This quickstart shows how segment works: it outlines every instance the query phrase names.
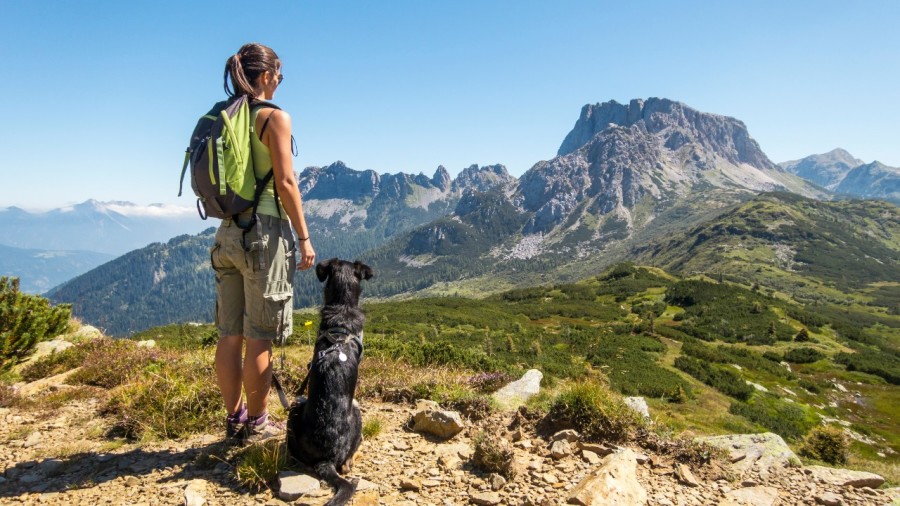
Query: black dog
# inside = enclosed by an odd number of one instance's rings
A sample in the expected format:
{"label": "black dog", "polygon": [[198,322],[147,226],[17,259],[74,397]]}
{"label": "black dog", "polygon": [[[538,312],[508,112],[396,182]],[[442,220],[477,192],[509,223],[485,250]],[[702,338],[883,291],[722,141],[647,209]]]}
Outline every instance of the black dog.
{"label": "black dog", "polygon": [[336,489],[335,495],[325,506],[345,505],[356,490],[356,482],[351,482],[337,474],[349,471],[352,457],[360,446],[362,438],[362,425],[360,409],[354,400],[359,364],[362,354],[362,337],[365,318],[358,305],[361,290],[360,282],[373,277],[372,269],[358,261],[352,263],[334,258],[317,264],[316,273],[319,280],[325,282],[324,295],[324,306],[321,311],[321,320],[309,374],[309,398],[299,397],[290,408],[287,426],[288,451],[298,460],[315,469],[318,475]]}

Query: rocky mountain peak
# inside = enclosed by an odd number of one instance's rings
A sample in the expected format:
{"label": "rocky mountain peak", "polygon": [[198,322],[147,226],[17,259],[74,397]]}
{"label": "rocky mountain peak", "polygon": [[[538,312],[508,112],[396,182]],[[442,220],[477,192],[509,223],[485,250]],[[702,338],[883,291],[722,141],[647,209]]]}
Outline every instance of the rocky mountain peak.
{"label": "rocky mountain peak", "polygon": [[505,166],[500,164],[485,166],[480,166],[473,164],[461,171],[453,181],[452,188],[454,192],[460,192],[470,189],[481,192],[485,191],[514,182],[515,180],[508,172]]}
{"label": "rocky mountain peak", "polygon": [[443,191],[445,191],[449,189],[452,183],[452,179],[448,172],[443,165],[439,165],[431,181],[432,184]]}
{"label": "rocky mountain peak", "polygon": [[565,138],[558,151],[559,156],[570,154],[585,146],[599,133],[613,126],[626,127],[636,127],[660,138],[666,147],[673,150],[692,143],[703,149],[713,151],[719,156],[736,165],[747,164],[759,168],[772,169],[776,168],[750,136],[744,123],[734,118],[698,111],[682,103],[662,98],[632,99],[627,106],[614,101],[585,105],[573,129]]}

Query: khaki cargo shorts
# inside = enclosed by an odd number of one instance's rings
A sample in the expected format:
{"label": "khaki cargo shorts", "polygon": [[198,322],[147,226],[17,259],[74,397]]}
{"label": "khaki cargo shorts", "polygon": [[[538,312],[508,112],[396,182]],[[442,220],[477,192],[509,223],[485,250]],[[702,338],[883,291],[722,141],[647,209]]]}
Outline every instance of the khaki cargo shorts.
{"label": "khaki cargo shorts", "polygon": [[[243,230],[230,219],[223,220],[216,233],[214,246],[210,250],[211,265],[216,274],[216,323],[219,336],[241,335],[252,339],[277,340],[285,339],[292,334],[293,279],[296,269],[295,242],[288,220],[260,214],[257,223],[245,236],[246,251],[242,243]],[[242,223],[250,223],[249,214],[238,217]]]}

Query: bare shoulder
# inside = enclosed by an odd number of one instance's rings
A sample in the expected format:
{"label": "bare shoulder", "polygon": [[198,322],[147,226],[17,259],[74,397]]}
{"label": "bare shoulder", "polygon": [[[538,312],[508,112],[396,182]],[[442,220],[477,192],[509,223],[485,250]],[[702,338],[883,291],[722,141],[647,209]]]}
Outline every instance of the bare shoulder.
{"label": "bare shoulder", "polygon": [[275,127],[286,128],[284,127],[290,128],[291,123],[291,119],[290,115],[286,111],[279,109],[275,109],[271,114],[271,121],[273,126]]}

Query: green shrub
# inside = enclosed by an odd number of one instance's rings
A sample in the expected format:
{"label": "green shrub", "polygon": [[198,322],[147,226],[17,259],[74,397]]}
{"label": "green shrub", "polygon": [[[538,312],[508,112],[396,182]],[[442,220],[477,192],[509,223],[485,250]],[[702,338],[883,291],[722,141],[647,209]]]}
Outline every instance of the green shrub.
{"label": "green shrub", "polygon": [[824,359],[826,356],[817,350],[812,348],[805,347],[803,348],[795,348],[788,351],[784,354],[784,358],[787,362],[800,364],[811,363]]}
{"label": "green shrub", "polygon": [[807,434],[799,451],[801,455],[825,462],[831,464],[846,464],[849,453],[849,442],[843,430],[837,427],[831,426],[820,426],[814,428]]}
{"label": "green shrub", "polygon": [[624,395],[639,395],[654,398],[670,398],[676,395],[676,391],[679,387],[686,393],[690,393],[690,385],[676,374],[658,364],[653,353],[663,353],[667,348],[657,339],[642,335],[604,335],[594,344],[593,351],[587,355],[587,360],[596,367],[605,367],[611,386]]}
{"label": "green shrub", "polygon": [[47,298],[21,293],[19,289],[19,279],[2,276],[0,280],[0,369],[4,369],[30,354],[37,343],[63,333],[66,329],[71,315],[71,305],[51,306]]}
{"label": "green shrub", "polygon": [[900,358],[894,355],[863,348],[854,353],[840,353],[835,359],[835,361],[846,366],[848,371],[859,371],[880,376],[892,385],[900,385]]}
{"label": "green shrub", "polygon": [[160,365],[158,371],[150,371],[134,379],[115,392],[103,412],[116,418],[116,430],[129,438],[179,438],[190,434],[208,432],[211,428],[218,427],[225,415],[218,388],[214,382],[215,375],[211,359],[189,356],[177,362],[167,362]]}
{"label": "green shrub", "polygon": [[497,473],[502,475],[509,479],[514,478],[516,473],[514,465],[514,453],[511,447],[505,438],[492,435],[488,435],[483,431],[476,434],[472,441],[473,449],[472,459],[476,467],[485,472],[490,473]]}
{"label": "green shrub", "polygon": [[556,423],[568,424],[580,431],[587,439],[596,440],[623,441],[636,430],[644,426],[645,422],[641,416],[623,402],[622,398],[612,392],[606,387],[593,383],[577,383],[558,395],[552,405],[548,417]]}
{"label": "green shrub", "polygon": [[802,328],[794,337],[794,341],[797,342],[808,342],[810,341],[810,337],[807,329],[806,328]]}
{"label": "green shrub", "polygon": [[674,366],[706,384],[715,388],[725,394],[740,400],[748,400],[754,392],[754,388],[746,383],[739,374],[723,367],[685,356],[678,356],[675,361]]}
{"label": "green shrub", "polygon": [[801,387],[805,389],[812,394],[816,394],[821,393],[821,388],[815,383],[809,380],[801,378],[798,383]]}
{"label": "green shrub", "polygon": [[235,467],[235,476],[239,483],[253,490],[257,491],[267,488],[271,488],[275,484],[279,472],[287,467],[288,461],[288,452],[284,439],[278,438],[267,440],[257,444],[250,445],[240,450],[235,456],[237,463]]}
{"label": "green shrub", "polygon": [[797,404],[785,402],[770,396],[757,396],[750,402],[733,402],[729,409],[730,413],[744,417],[753,422],[786,438],[797,438],[807,433],[817,422],[816,417],[808,413]]}
{"label": "green shrub", "polygon": [[126,383],[149,372],[156,371],[167,361],[174,360],[174,354],[155,348],[139,347],[135,341],[123,339],[100,338],[88,344],[83,359],[81,369],[77,371],[69,378],[68,382],[107,388],[113,388]]}
{"label": "green shrub", "polygon": [[362,429],[362,434],[365,439],[372,439],[376,437],[381,433],[383,429],[384,421],[379,417],[372,417],[367,419],[363,422]]}

